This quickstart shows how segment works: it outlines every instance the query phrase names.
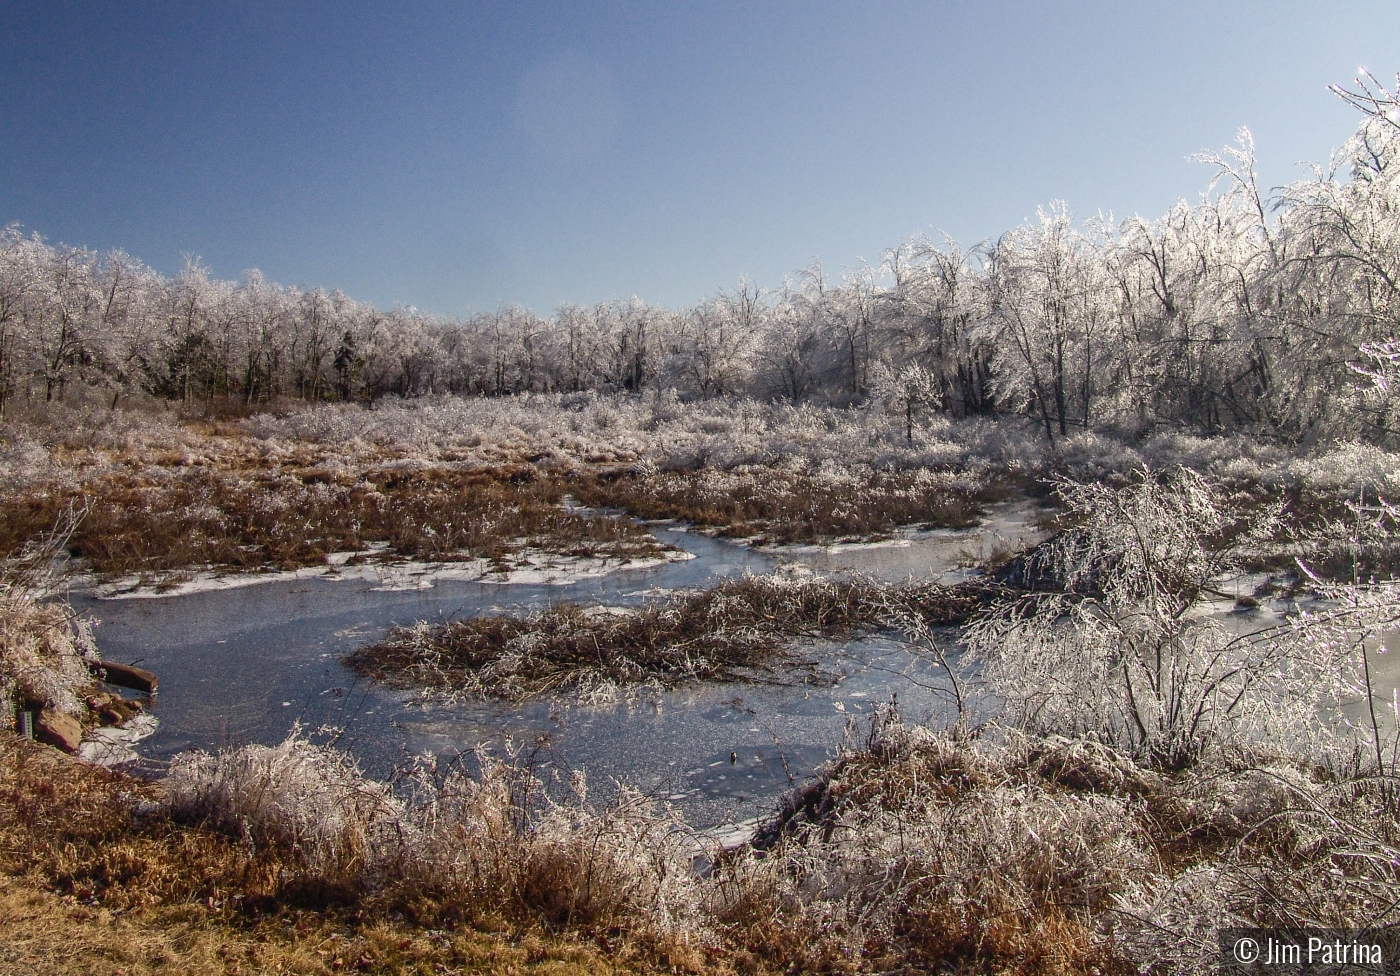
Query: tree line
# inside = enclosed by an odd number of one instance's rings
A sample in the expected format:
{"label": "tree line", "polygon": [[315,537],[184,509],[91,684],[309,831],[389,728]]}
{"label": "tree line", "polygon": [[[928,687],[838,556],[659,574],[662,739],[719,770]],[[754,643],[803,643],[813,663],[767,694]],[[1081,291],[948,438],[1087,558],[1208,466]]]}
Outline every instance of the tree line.
{"label": "tree line", "polygon": [[1246,430],[1296,440],[1324,434],[1390,439],[1397,429],[1388,379],[1394,373],[1400,292],[1400,142],[1396,97],[1367,76],[1355,91],[1334,89],[1364,113],[1352,138],[1306,179],[1266,191],[1256,180],[1252,142],[1244,129],[1236,147],[1203,157],[1217,177],[1198,204],[1180,203],[1161,219],[1075,221],[1061,204],[994,240],[966,248],[950,241],[910,240],[886,253],[882,262],[830,279],[816,263],[769,292],[746,282],[688,309],[668,309],[633,300],[562,308],[547,317],[519,307],[456,318],[377,308],[335,292],[278,286],[252,271],[239,282],[216,280],[196,261],[169,279],[124,253],[52,245],[12,224],[0,233],[0,412],[18,400],[60,400],[74,393],[153,396],[187,403],[358,400],[437,393],[502,396],[525,392],[674,390],[684,398],[748,396],[853,404],[879,398],[913,424],[922,414],[1028,416],[1052,442],[1083,428]]}

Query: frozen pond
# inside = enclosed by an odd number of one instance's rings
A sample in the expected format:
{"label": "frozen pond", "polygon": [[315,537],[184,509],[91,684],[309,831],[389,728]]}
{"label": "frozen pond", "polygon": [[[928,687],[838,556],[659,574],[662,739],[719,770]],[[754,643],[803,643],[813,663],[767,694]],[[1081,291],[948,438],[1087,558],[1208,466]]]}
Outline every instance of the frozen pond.
{"label": "frozen pond", "polygon": [[696,558],[559,585],[439,579],[432,588],[387,590],[366,579],[291,578],[154,599],[73,598],[74,607],[99,620],[97,638],[105,659],[149,668],[160,676],[156,731],[136,747],[145,760],[157,765],[182,751],[279,742],[294,725],[344,727],[342,741],[371,773],[382,775],[407,756],[427,752],[450,755],[509,740],[540,749],[544,762],[587,771],[593,796],[606,795],[612,779],[670,798],[698,827],[729,823],[765,814],[778,796],[833,753],[853,723],[894,695],[908,718],[940,720],[948,714],[936,668],[887,636],[802,649],[833,681],[804,682],[801,672],[780,683],[704,684],[604,707],[549,700],[519,705],[480,701],[432,702],[359,679],[339,662],[344,654],[381,638],[395,624],[452,619],[484,612],[521,611],[564,600],[592,606],[635,604],[664,589],[700,586],[718,576],[770,572],[782,562],[800,561],[816,571],[860,570],[901,577],[914,570],[944,574],[1030,517],[1028,507],[999,506],[984,530],[926,534],[903,545],[827,550],[756,551],[668,525],[654,528],[659,539],[690,552]]}
{"label": "frozen pond", "polygon": [[932,575],[951,582],[967,577],[966,567],[993,561],[998,555],[1009,556],[1042,540],[1046,534],[1035,527],[1036,503],[1026,500],[989,506],[983,523],[971,531],[946,529],[929,530],[903,529],[891,540],[869,543],[774,547],[771,551],[824,574],[861,573],[889,581],[901,580],[910,576]]}

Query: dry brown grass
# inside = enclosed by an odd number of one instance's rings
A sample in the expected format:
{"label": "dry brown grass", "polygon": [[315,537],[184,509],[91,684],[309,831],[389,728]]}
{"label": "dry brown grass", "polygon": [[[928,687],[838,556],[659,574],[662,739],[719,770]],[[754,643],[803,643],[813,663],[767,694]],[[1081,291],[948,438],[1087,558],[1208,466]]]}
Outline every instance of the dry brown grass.
{"label": "dry brown grass", "polygon": [[634,516],[651,519],[676,519],[718,530],[722,535],[743,538],[759,537],[766,542],[787,543],[839,538],[880,538],[902,526],[965,528],[975,524],[980,513],[979,496],[951,479],[924,471],[890,472],[868,471],[834,476],[775,467],[747,467],[730,471],[707,469],[691,472],[627,472],[607,477],[581,477],[575,492],[589,505],[623,508]]}
{"label": "dry brown grass", "polygon": [[[444,786],[427,819],[407,834],[416,853],[372,883],[343,872],[337,884],[259,829],[254,842],[207,822],[173,820],[160,800],[163,788],[72,761],[31,743],[0,736],[0,965],[43,974],[102,972],[276,973],[609,972],[656,971],[707,973],[946,971],[1029,973],[1112,973],[1120,968],[1097,931],[1086,925],[1072,895],[1106,882],[1075,865],[1105,846],[1076,819],[1050,831],[1033,809],[1020,819],[1040,835],[999,831],[1006,813],[991,790],[1006,789],[947,761],[893,756],[890,751],[853,755],[832,781],[865,784],[839,802],[846,828],[853,808],[879,812],[880,798],[930,801],[924,813],[961,812],[945,826],[963,839],[944,858],[957,884],[1018,890],[977,867],[1006,870],[1015,863],[1038,904],[949,899],[946,876],[913,854],[901,857],[883,823],[866,821],[868,848],[853,852],[849,834],[826,838],[786,821],[785,838],[766,854],[739,854],[707,881],[683,879],[648,861],[666,824],[642,809],[594,819],[561,807],[541,808],[518,824],[506,815],[518,799],[497,793],[519,780],[487,773],[474,788]],[[702,894],[706,917],[666,924],[660,912],[637,909],[640,877]],[[821,863],[836,870],[824,885],[807,885]],[[912,761],[924,786],[908,793]],[[835,807],[810,822],[830,822]]]}
{"label": "dry brown grass", "polygon": [[221,905],[235,894],[251,906],[282,896],[290,862],[275,852],[245,850],[207,831],[183,827],[164,818],[135,816],[136,803],[156,804],[161,799],[157,787],[65,758],[53,750],[7,736],[0,736],[0,767],[5,771],[0,792],[0,871],[44,881],[58,893],[123,911],[159,905],[212,901]]}
{"label": "dry brown grass", "polygon": [[[428,805],[376,803],[356,814],[364,843],[322,859],[302,828],[285,832],[310,807],[346,808],[341,794],[377,789],[345,766],[345,777],[305,776],[304,764],[290,764],[276,802],[248,805],[249,773],[277,768],[250,751],[200,761],[228,790],[205,792],[203,804],[169,800],[171,789],[77,763],[30,743],[0,735],[0,960],[38,973],[433,972],[783,972],[1128,973],[1145,959],[1167,960],[1167,970],[1209,971],[1211,927],[1233,917],[1277,925],[1318,910],[1345,926],[1395,884],[1389,842],[1358,840],[1394,818],[1383,791],[1278,758],[1256,757],[1185,772],[1154,772],[1095,742],[987,729],[980,737],[902,726],[888,710],[860,747],[850,749],[793,799],[753,847],[720,855],[708,878],[688,877],[686,847],[676,846],[675,823],[638,796],[596,815],[568,800],[543,798],[527,769],[489,760],[478,775],[437,780]],[[302,745],[304,762],[342,768],[325,751]],[[1175,921],[1181,903],[1207,911]],[[365,856],[369,844],[391,858]]]}
{"label": "dry brown grass", "polygon": [[220,438],[200,456],[181,450],[145,452],[139,465],[87,464],[86,453],[55,451],[65,476],[0,495],[0,553],[12,553],[49,527],[72,504],[87,509],[68,546],[102,576],[140,575],[156,582],[161,574],[192,568],[289,569],[322,564],[329,553],[361,550],[370,543],[384,543],[394,555],[423,560],[502,559],[526,546],[568,556],[655,556],[662,548],[646,530],[628,521],[566,510],[560,504],[568,493],[593,506],[619,508],[643,518],[680,518],[737,537],[759,536],[773,543],[886,536],[899,526],[962,527],[974,524],[980,508],[972,493],[921,472],[834,478],[770,469],[735,474],[712,471],[603,477],[582,469],[567,475],[516,461],[484,470],[418,465],[397,469],[359,463],[348,466],[303,447],[266,460],[237,438]]}
{"label": "dry brown grass", "polygon": [[330,552],[362,550],[371,543],[386,543],[395,555],[424,560],[501,559],[526,545],[569,556],[653,556],[662,548],[647,531],[624,519],[583,516],[561,508],[562,485],[527,465],[482,472],[433,469],[353,475],[325,470],[213,470],[201,467],[107,475],[87,480],[80,487],[0,499],[0,552],[17,551],[75,501],[86,505],[87,513],[70,540],[70,549],[103,575],[155,574],[194,567],[214,566],[236,569],[292,568],[322,564]]}
{"label": "dry brown grass", "polygon": [[0,971],[44,974],[181,972],[194,974],[271,973],[617,972],[704,969],[705,956],[681,940],[636,941],[617,929],[592,934],[545,932],[526,915],[510,922],[483,912],[442,911],[443,906],[409,890],[372,892],[345,879],[329,884],[286,848],[250,845],[204,824],[174,821],[160,808],[160,787],[68,759],[50,749],[0,734]]}
{"label": "dry brown grass", "polygon": [[[577,938],[536,932],[428,929],[399,920],[360,921],[352,917],[293,911],[255,919],[231,918],[197,903],[123,912],[88,906],[49,891],[25,879],[0,876],[0,972],[21,972],[41,976],[76,976],[93,973],[132,976],[178,973],[193,976],[250,976],[266,974],[321,976],[351,972],[405,976],[412,974],[537,973],[558,976],[666,971],[697,972],[697,966],[666,966],[664,960],[627,946],[600,946]],[[674,954],[677,963],[689,961],[684,953]]]}
{"label": "dry brown grass", "polygon": [[796,578],[776,574],[728,579],[705,589],[676,594],[638,607],[592,610],[572,604],[558,604],[524,616],[484,615],[438,625],[423,623],[393,629],[385,640],[350,654],[345,662],[358,673],[400,687],[449,689],[479,696],[521,700],[562,692],[608,698],[631,686],[667,688],[698,680],[733,681],[771,676],[777,668],[803,664],[792,642],[799,638],[846,637],[893,623],[896,613],[912,613],[933,626],[957,623],[990,604],[1004,592],[997,586],[975,582],[949,586],[930,584],[889,585],[866,579]]}
{"label": "dry brown grass", "polygon": [[[209,567],[248,570],[318,565],[328,553],[384,542],[396,556],[428,560],[505,557],[527,544],[554,554],[627,557],[656,554],[655,540],[626,521],[564,511],[559,503],[567,493],[594,507],[622,508],[635,516],[684,519],[731,536],[760,536],[770,541],[881,537],[904,525],[963,527],[972,524],[991,491],[976,477],[929,470],[880,471],[868,461],[802,464],[659,472],[645,456],[650,449],[666,455],[667,444],[644,432],[623,432],[615,449],[601,450],[582,434],[549,427],[550,410],[537,416],[512,404],[453,403],[441,407],[461,420],[441,429],[410,423],[379,429],[373,423],[331,436],[315,424],[263,437],[253,421],[183,418],[168,412],[59,413],[0,430],[0,451],[16,462],[9,483],[0,487],[0,556],[16,551],[70,502],[86,500],[90,511],[71,543],[102,576],[142,575],[144,583],[162,583],[162,573]],[[486,419],[488,429],[459,428]]]}

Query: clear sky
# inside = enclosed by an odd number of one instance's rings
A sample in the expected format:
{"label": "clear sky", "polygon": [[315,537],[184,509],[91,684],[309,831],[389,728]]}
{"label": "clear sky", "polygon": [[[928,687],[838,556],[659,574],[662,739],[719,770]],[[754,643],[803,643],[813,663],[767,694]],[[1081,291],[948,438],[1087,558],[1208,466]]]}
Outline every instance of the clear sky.
{"label": "clear sky", "polygon": [[967,244],[998,235],[1060,198],[1078,215],[1159,216],[1178,198],[1197,199],[1211,173],[1188,155],[1230,143],[1240,125],[1252,128],[1266,182],[1297,179],[1297,161],[1321,161],[1350,133],[1357,115],[1325,90],[1365,66],[1389,83],[1400,68],[1400,3],[1386,2],[892,2],[406,2],[211,0],[177,3],[0,0],[0,223],[15,221],[57,243],[123,249],[169,275],[193,254],[226,279],[256,267],[281,284],[338,287],[357,299],[456,315],[516,302],[539,310],[637,295],[650,302],[686,306],[748,277],[768,288],[818,257],[834,276],[915,234],[947,231]]}

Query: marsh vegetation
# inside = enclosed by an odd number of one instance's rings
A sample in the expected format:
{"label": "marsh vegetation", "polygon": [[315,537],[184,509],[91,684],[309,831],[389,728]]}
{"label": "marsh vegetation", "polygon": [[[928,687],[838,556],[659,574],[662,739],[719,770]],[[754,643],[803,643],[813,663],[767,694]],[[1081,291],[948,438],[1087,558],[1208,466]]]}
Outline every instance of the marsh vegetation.
{"label": "marsh vegetation", "polygon": [[774,574],[726,579],[703,589],[677,594],[633,608],[557,604],[525,616],[480,615],[443,624],[393,628],[385,640],[354,652],[345,661],[356,672],[396,685],[516,700],[563,693],[593,700],[608,700],[697,681],[833,680],[811,670],[798,639],[848,638],[910,618],[932,625],[959,624],[993,602],[1002,589],[988,583],[887,585],[864,579],[807,578]]}
{"label": "marsh vegetation", "polygon": [[[356,560],[470,563],[502,571],[533,553],[626,565],[665,553],[643,520],[669,520],[789,559],[803,547],[889,544],[975,525],[1000,498],[1037,497],[1049,539],[1031,551],[964,560],[961,582],[772,573],[725,579],[612,607],[565,602],[404,624],[349,660],[376,682],[476,699],[582,708],[701,683],[814,680],[814,641],[855,642],[876,629],[925,662],[948,721],[923,723],[884,702],[849,724],[846,746],[741,841],[721,843],[658,795],[561,774],[528,745],[437,755],[370,777],[347,751],[307,730],[180,757],[151,781],[76,764],[9,734],[0,737],[0,929],[43,941],[37,906],[60,905],[71,944],[140,972],[156,955],[220,973],[276,965],[307,972],[560,964],[715,971],[1205,972],[1215,968],[1216,932],[1226,925],[1353,928],[1395,924],[1400,898],[1396,708],[1377,672],[1399,623],[1396,410],[1397,98],[1371,82],[1346,96],[1365,116],[1333,168],[1267,196],[1255,182],[1248,139],[1209,160],[1221,178],[1209,195],[1158,220],[1077,227],[1061,209],[973,250],[914,241],[889,253],[887,285],[862,273],[831,287],[817,267],[771,296],[749,287],[675,313],[632,303],[446,321],[250,281],[215,283],[197,265],[169,281],[124,257],[50,246],[11,227],[0,240],[0,551],[0,726],[37,709],[92,728],[110,702],[93,682],[93,631],[55,598],[54,572],[164,584],[193,573],[253,574]],[[144,958],[94,934],[122,913]]]}

